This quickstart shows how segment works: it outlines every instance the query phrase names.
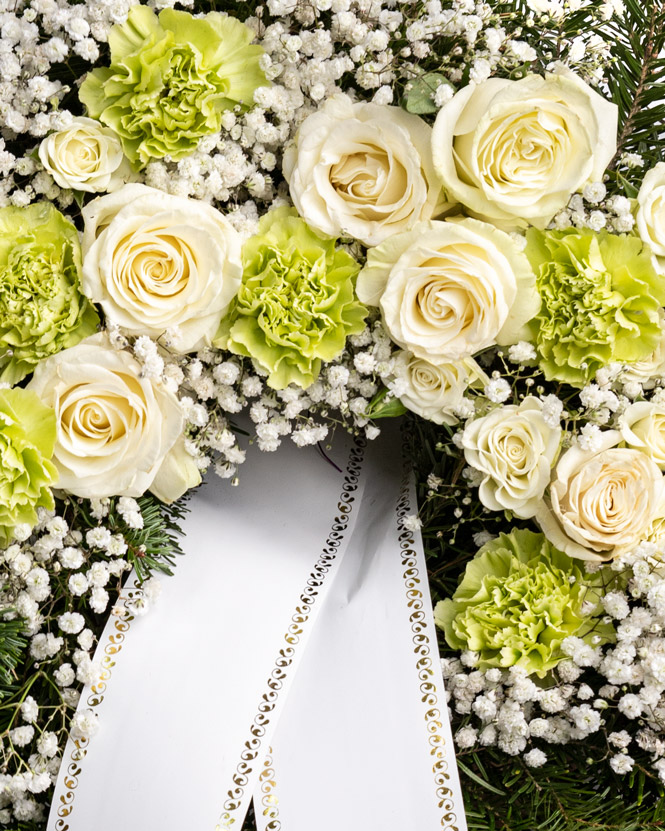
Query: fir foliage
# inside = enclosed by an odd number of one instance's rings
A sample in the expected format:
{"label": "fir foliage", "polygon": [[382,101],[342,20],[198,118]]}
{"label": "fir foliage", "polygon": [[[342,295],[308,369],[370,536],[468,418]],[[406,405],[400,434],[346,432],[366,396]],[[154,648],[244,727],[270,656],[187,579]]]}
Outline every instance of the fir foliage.
{"label": "fir foliage", "polygon": [[[143,529],[129,528],[118,511],[116,498],[110,499],[109,512],[103,523],[113,534],[121,533],[128,546],[127,558],[134,568],[141,583],[155,571],[171,576],[176,556],[183,553],[178,538],[180,532],[180,523],[188,511],[187,496],[171,504],[165,504],[149,493],[137,499],[144,521]],[[92,516],[90,501],[66,495],[62,514],[72,526],[84,531],[98,526],[99,522]]]}
{"label": "fir foliage", "polygon": [[17,677],[15,671],[17,665],[21,659],[23,651],[26,646],[26,641],[22,634],[24,627],[22,619],[0,620],[0,700],[10,694],[15,686]]}
{"label": "fir foliage", "polygon": [[563,747],[549,753],[551,763],[535,771],[497,751],[459,755],[459,766],[465,800],[469,831],[655,831],[664,827],[665,805],[658,795],[648,793],[643,785],[641,798],[639,783],[647,778],[642,770],[636,774],[634,787],[627,792],[598,769],[585,766],[583,748],[577,748],[574,757],[570,748]]}
{"label": "fir foliage", "polygon": [[665,0],[625,0],[626,11],[623,17],[615,17],[606,24],[607,38],[612,45],[613,62],[606,75],[612,98],[619,108],[619,130],[617,154],[611,166],[621,170],[620,158],[623,153],[637,153],[644,157],[646,169],[661,161],[665,152],[665,22]]}

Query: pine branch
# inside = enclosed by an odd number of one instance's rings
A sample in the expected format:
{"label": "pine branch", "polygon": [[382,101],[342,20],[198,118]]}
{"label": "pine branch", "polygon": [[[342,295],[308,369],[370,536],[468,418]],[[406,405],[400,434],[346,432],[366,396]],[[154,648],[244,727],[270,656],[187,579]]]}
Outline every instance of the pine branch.
{"label": "pine branch", "polygon": [[15,670],[23,655],[23,651],[28,644],[22,635],[24,628],[24,623],[22,619],[0,621],[0,700],[11,694],[15,686],[16,681]]}
{"label": "pine branch", "polygon": [[[101,522],[113,533],[120,533],[128,547],[127,558],[135,570],[138,578],[141,582],[148,578],[154,570],[171,576],[177,556],[183,554],[178,537],[182,534],[180,523],[188,511],[187,502],[191,493],[171,504],[167,505],[149,493],[137,499],[143,519],[143,527],[139,529],[129,527],[117,509],[117,498],[110,499],[108,515]],[[69,496],[64,497],[63,514],[71,524],[81,530],[94,528],[99,525],[98,519],[93,516],[90,501]],[[98,552],[97,559],[103,559],[104,555]]]}
{"label": "pine branch", "polygon": [[665,93],[663,87],[665,80],[665,0],[627,0],[624,18],[611,20],[607,27],[607,33],[613,41],[613,64],[608,76],[608,84],[612,98],[619,108],[619,131],[616,154],[609,169],[617,168],[622,153],[633,152],[646,156],[650,164],[657,162],[665,149]]}
{"label": "pine branch", "polygon": [[175,564],[175,557],[183,553],[177,537],[182,534],[179,524],[189,510],[186,505],[187,497],[169,505],[163,503],[151,495],[147,494],[138,500],[144,520],[144,528],[137,532],[125,532],[125,538],[130,547],[130,559],[140,581],[147,579],[152,571],[158,571],[172,576],[172,568]]}
{"label": "pine branch", "polygon": [[584,746],[548,747],[549,762],[543,769],[531,770],[517,758],[508,757],[494,749],[462,752],[458,756],[466,805],[469,831],[661,831],[665,826],[665,806],[657,789],[639,788],[640,770],[632,783],[614,776],[605,765],[603,770],[599,764],[591,770],[585,764]]}

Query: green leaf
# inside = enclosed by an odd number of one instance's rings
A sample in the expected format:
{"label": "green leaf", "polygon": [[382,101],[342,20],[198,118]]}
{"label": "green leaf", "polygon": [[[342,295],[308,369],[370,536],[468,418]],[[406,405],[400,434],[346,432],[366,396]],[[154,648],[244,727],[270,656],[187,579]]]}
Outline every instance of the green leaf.
{"label": "green leaf", "polygon": [[407,409],[400,400],[392,396],[387,388],[384,388],[375,395],[366,411],[366,416],[373,419],[388,417],[397,417],[405,414]]}
{"label": "green leaf", "polygon": [[439,87],[444,84],[448,86],[455,92],[455,87],[449,80],[439,73],[435,72],[429,72],[410,83],[401,104],[408,112],[419,115],[436,113],[439,109],[434,101],[434,95]]}

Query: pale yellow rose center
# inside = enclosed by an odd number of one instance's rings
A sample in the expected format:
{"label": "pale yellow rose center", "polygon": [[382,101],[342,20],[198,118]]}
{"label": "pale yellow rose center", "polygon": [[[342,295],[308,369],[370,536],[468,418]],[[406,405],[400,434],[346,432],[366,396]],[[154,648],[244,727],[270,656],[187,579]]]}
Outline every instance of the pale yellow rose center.
{"label": "pale yellow rose center", "polygon": [[416,309],[422,321],[443,328],[451,326],[459,332],[463,332],[472,326],[477,318],[483,316],[484,312],[491,300],[484,287],[469,274],[458,268],[453,260],[433,258],[422,262],[422,270],[431,273],[431,277],[419,286],[416,298]]}
{"label": "pale yellow rose center", "polygon": [[498,425],[479,440],[479,449],[483,456],[483,468],[513,479],[529,475],[537,467],[538,462],[545,450],[542,438],[538,432],[531,430],[527,421],[518,415],[502,425]]}
{"label": "pale yellow rose center", "polygon": [[527,450],[524,441],[520,438],[511,433],[507,435],[500,436],[498,444],[503,456],[510,461],[513,467],[517,467],[524,463],[527,456]]}
{"label": "pale yellow rose center", "polygon": [[438,394],[445,391],[450,388],[445,378],[432,367],[427,365],[424,361],[420,361],[410,367],[412,383],[417,389],[423,393],[429,392]]}
{"label": "pale yellow rose center", "polygon": [[648,512],[649,494],[640,477],[640,471],[635,469],[631,470],[612,462],[601,466],[594,465],[580,472],[570,481],[568,493],[562,501],[562,507],[569,519],[575,518],[580,527],[609,538],[620,535],[633,530],[636,521]]}
{"label": "pale yellow rose center", "polygon": [[508,119],[503,118],[492,121],[478,141],[478,161],[479,173],[488,186],[501,190],[502,186],[526,188],[540,185],[545,177],[550,175],[558,157],[569,154],[570,138],[565,120],[561,116],[545,111],[536,109],[519,113]]}
{"label": "pale yellow rose center", "polygon": [[344,199],[362,209],[362,215],[367,219],[381,219],[384,214],[381,210],[376,211],[372,210],[373,205],[379,208],[393,205],[404,198],[409,186],[409,178],[405,167],[381,148],[368,147],[355,153],[344,156],[330,168],[329,179],[332,186]]}
{"label": "pale yellow rose center", "polygon": [[80,173],[90,173],[96,171],[99,164],[100,153],[99,150],[99,144],[94,138],[84,136],[72,138],[68,143],[66,148],[67,156],[67,160],[73,169],[77,170]]}
{"label": "pale yellow rose center", "polygon": [[129,235],[121,241],[114,255],[114,264],[117,277],[116,282],[129,296],[142,303],[150,304],[150,298],[155,296],[172,298],[186,290],[197,259],[194,253],[183,239],[166,234],[148,233]]}
{"label": "pale yellow rose center", "polygon": [[131,431],[140,427],[140,419],[124,397],[110,395],[77,395],[74,389],[72,396],[73,400],[65,406],[61,412],[61,428],[68,436],[73,446],[88,446],[92,443],[97,447],[110,444],[122,438]]}

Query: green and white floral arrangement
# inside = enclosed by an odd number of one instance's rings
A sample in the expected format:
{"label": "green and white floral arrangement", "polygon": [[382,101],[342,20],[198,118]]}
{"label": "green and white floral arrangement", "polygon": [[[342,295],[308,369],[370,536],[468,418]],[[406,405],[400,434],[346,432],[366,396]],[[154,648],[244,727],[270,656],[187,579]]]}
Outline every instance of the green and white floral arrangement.
{"label": "green and white floral arrangement", "polygon": [[246,453],[325,443],[336,428],[375,439],[385,418],[406,414],[422,505],[404,526],[424,534],[469,824],[472,829],[660,829],[665,775],[665,206],[665,7],[660,0],[557,0],[385,2],[381,0],[268,0],[267,5],[150,2],[7,0],[0,10],[0,827],[43,829],[67,736],[90,738],[98,727],[95,714],[77,708],[81,688],[95,679],[94,645],[131,569],[143,583],[132,601],[135,614],[148,612],[179,553],[177,532],[188,494],[209,470],[236,485]]}

